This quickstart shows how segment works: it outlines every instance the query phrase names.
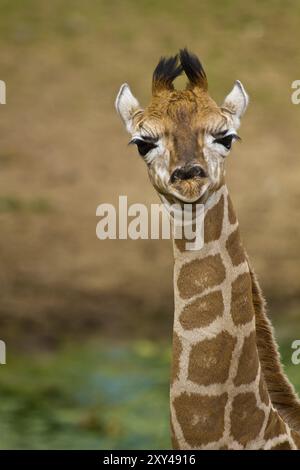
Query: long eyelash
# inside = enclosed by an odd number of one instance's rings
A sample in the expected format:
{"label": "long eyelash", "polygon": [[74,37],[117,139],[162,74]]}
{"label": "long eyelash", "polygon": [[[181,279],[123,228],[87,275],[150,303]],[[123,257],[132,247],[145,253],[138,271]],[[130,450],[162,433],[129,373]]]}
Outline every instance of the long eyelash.
{"label": "long eyelash", "polygon": [[143,157],[145,157],[149,152],[150,151],[156,147],[157,147],[156,143],[151,140],[146,140],[139,138],[134,138],[128,143],[131,144],[136,144],[139,154]]}
{"label": "long eyelash", "polygon": [[137,137],[135,138],[130,141],[129,141],[128,145],[135,144],[139,142],[143,142],[155,145],[158,140],[158,138],[151,138],[144,136],[139,137],[141,138]]}
{"label": "long eyelash", "polygon": [[228,129],[225,129],[227,130],[215,132],[212,134],[215,138],[219,138],[223,137],[228,133]]}
{"label": "long eyelash", "polygon": [[224,137],[215,138],[213,142],[216,143],[217,143],[225,147],[228,151],[231,149],[232,143],[235,140],[241,140],[240,137],[236,134],[232,133],[230,134],[222,136]]}
{"label": "long eyelash", "polygon": [[215,143],[221,143],[221,141],[226,139],[226,138],[230,137],[235,140],[239,141],[243,140],[236,134],[227,134],[229,135],[224,135],[220,137],[215,137],[214,142]]}

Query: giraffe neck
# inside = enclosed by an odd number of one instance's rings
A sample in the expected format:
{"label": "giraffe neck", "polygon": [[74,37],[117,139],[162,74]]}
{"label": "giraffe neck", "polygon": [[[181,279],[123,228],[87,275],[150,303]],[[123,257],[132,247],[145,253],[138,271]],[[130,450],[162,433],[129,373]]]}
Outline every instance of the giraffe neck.
{"label": "giraffe neck", "polygon": [[[175,303],[173,349],[173,361],[171,391],[171,419],[173,444],[175,448],[208,448],[217,449],[270,448],[278,443],[286,442],[292,448],[296,447],[289,432],[281,419],[272,408],[261,371],[256,344],[254,310],[253,306],[251,278],[245,252],[241,244],[238,225],[225,184],[204,205],[204,246],[198,251],[185,251],[185,240],[174,240],[174,291]],[[269,433],[275,422],[277,426],[276,437]]]}

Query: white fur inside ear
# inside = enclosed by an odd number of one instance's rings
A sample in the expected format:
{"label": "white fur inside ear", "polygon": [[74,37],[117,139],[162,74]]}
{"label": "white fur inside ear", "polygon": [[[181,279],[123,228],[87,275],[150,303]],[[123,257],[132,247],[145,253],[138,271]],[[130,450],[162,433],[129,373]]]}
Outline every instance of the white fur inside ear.
{"label": "white fur inside ear", "polygon": [[117,111],[120,115],[128,131],[131,132],[132,126],[132,117],[134,114],[140,107],[139,103],[132,93],[128,84],[124,83],[121,87],[118,94],[115,102],[115,106]]}
{"label": "white fur inside ear", "polygon": [[239,119],[245,112],[249,102],[249,97],[244,88],[241,82],[237,80],[234,85],[233,89],[226,97],[222,107],[227,108],[231,112]]}

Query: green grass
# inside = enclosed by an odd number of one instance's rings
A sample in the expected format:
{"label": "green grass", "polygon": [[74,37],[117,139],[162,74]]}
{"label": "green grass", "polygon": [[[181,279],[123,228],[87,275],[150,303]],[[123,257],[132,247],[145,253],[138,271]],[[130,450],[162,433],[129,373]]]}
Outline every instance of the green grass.
{"label": "green grass", "polygon": [[[54,353],[30,356],[7,357],[7,365],[1,366],[0,413],[0,449],[169,449],[169,389],[170,351],[164,344],[156,344],[146,341],[118,344],[105,344],[100,341],[65,347]],[[300,366],[292,365],[290,341],[280,344],[289,377],[300,392]]]}
{"label": "green grass", "polygon": [[16,196],[11,195],[7,195],[3,196],[0,195],[0,213],[15,212],[23,212],[41,214],[49,213],[53,209],[50,203],[47,199],[40,197],[36,197],[30,200],[25,200]]}
{"label": "green grass", "polygon": [[[293,340],[290,341],[285,341],[280,343],[280,350],[282,358],[282,363],[284,364],[284,368],[290,380],[294,386],[300,398],[300,365],[296,365],[292,364],[291,359],[292,355],[295,350],[291,348],[291,343],[292,345]],[[300,335],[298,335],[299,340],[300,339]]]}
{"label": "green grass", "polygon": [[1,368],[0,413],[0,449],[81,449],[170,448],[168,399],[169,353],[165,347],[147,342],[138,342],[131,345],[102,346],[94,343],[83,346],[79,344],[48,355],[7,358],[7,364]]}

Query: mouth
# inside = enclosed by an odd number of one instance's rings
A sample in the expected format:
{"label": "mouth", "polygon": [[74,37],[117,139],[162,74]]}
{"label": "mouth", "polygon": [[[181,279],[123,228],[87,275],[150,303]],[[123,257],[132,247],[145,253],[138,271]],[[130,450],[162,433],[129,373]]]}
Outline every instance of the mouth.
{"label": "mouth", "polygon": [[[165,172],[164,177],[157,178],[150,171],[150,179],[154,187],[160,195],[166,198],[170,201],[189,204],[197,202],[201,203],[204,197],[211,185],[211,179],[199,165],[199,169],[193,169],[194,174],[182,175],[182,173],[176,170],[182,170],[182,168],[176,168],[170,176],[169,172]],[[184,167],[184,171],[190,171],[190,167]]]}
{"label": "mouth", "polygon": [[178,199],[183,202],[190,203],[198,201],[203,195],[206,191],[209,185],[208,178],[203,168],[198,165],[195,165],[189,168],[177,168],[171,175],[169,182],[169,189],[170,193]]}
{"label": "mouth", "polygon": [[183,202],[190,203],[197,202],[206,192],[209,186],[208,180],[204,181],[190,180],[184,182],[184,184],[180,183],[181,184],[171,184],[169,187],[169,193],[178,199]]}

